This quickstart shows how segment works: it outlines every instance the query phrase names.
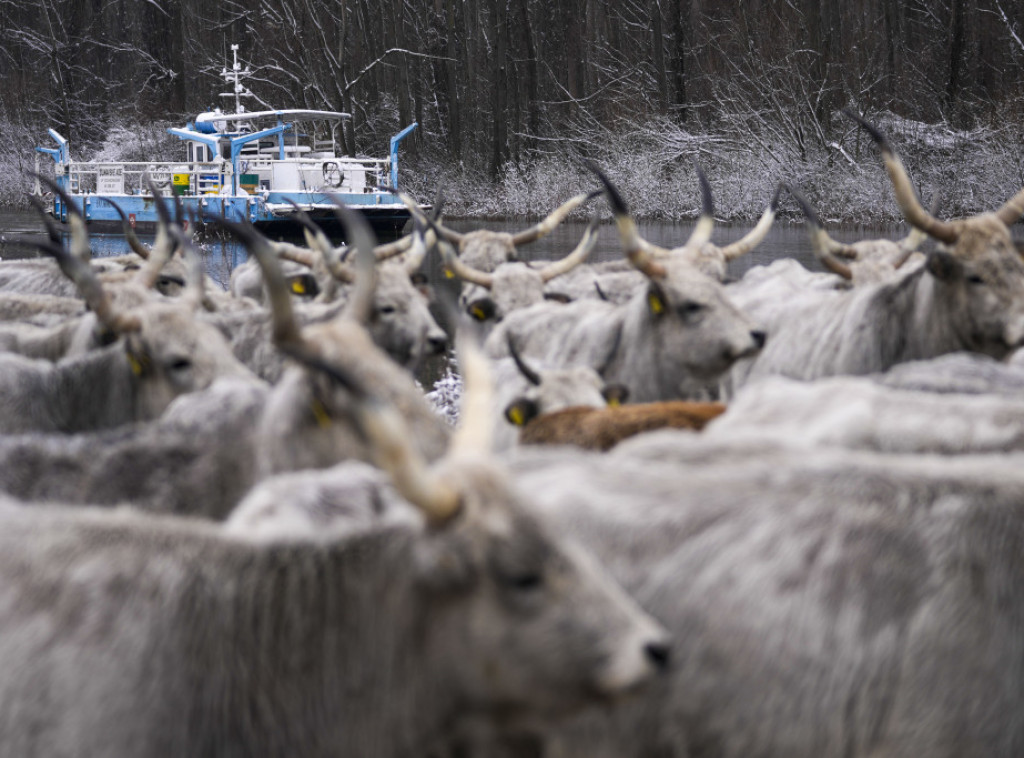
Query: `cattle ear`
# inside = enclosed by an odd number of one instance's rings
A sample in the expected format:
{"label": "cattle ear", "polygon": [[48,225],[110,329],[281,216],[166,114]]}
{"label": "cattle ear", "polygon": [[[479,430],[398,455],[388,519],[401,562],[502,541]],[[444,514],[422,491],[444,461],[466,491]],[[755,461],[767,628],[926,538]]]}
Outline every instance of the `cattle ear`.
{"label": "cattle ear", "polygon": [[467,306],[467,313],[476,320],[482,322],[495,318],[496,314],[496,307],[494,302],[489,298],[483,298],[474,301]]}
{"label": "cattle ear", "polygon": [[415,547],[414,558],[417,577],[420,584],[429,590],[438,593],[453,593],[468,589],[476,579],[477,571],[473,556],[473,551],[462,536],[449,530],[443,530],[429,535]]}
{"label": "cattle ear", "polygon": [[319,294],[319,286],[314,276],[308,272],[287,277],[287,281],[289,289],[292,293],[301,296],[310,297],[314,297]]}
{"label": "cattle ear", "polygon": [[524,397],[520,397],[510,403],[505,409],[504,414],[507,420],[512,424],[518,426],[523,426],[540,414],[537,403],[530,399]]}
{"label": "cattle ear", "polygon": [[667,300],[661,287],[655,282],[651,282],[648,289],[647,296],[648,307],[652,315],[659,316],[663,314],[667,309]]}
{"label": "cattle ear", "polygon": [[617,384],[605,385],[602,390],[602,394],[609,406],[614,407],[621,405],[627,401],[629,393],[629,389],[625,385]]}
{"label": "cattle ear", "polygon": [[941,281],[950,281],[962,277],[963,273],[963,265],[953,254],[943,251],[935,251],[928,254],[926,265],[928,272],[935,278]]}

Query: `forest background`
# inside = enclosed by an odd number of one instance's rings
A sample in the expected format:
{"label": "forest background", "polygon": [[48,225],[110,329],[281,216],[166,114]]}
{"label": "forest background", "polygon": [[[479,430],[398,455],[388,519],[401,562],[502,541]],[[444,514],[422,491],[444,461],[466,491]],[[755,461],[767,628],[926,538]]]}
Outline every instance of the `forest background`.
{"label": "forest background", "polygon": [[23,205],[37,145],[48,145],[47,126],[70,138],[74,159],[151,160],[178,158],[178,142],[164,133],[217,103],[232,42],[255,74],[247,83],[265,107],[343,110],[352,114],[340,137],[348,154],[384,155],[388,137],[415,120],[420,128],[402,144],[401,184],[424,200],[442,186],[449,215],[518,217],[542,214],[593,181],[580,163],[586,156],[603,165],[642,218],[691,218],[699,208],[694,160],[710,178],[720,219],[747,220],[760,214],[781,179],[800,185],[827,219],[884,223],[898,216],[875,148],[839,109],[850,106],[887,132],[927,202],[938,194],[942,216],[959,216],[991,209],[1024,185],[1024,0],[845,0],[740,0],[730,3],[695,0],[39,0],[0,0],[0,168],[9,179],[0,188],[0,205]]}

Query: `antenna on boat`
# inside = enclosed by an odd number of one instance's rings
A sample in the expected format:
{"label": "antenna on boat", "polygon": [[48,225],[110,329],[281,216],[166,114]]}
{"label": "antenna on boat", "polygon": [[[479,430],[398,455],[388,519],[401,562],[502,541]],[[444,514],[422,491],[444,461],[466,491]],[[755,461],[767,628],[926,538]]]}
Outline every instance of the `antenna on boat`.
{"label": "antenna on boat", "polygon": [[248,89],[242,85],[241,78],[251,76],[251,71],[248,66],[243,71],[238,60],[239,44],[232,44],[231,49],[233,57],[232,69],[229,71],[226,67],[222,69],[222,76],[227,84],[232,85],[232,92],[224,93],[219,93],[223,97],[234,97],[235,101],[235,113],[240,113],[244,112],[244,107],[241,102],[242,96],[252,96]]}

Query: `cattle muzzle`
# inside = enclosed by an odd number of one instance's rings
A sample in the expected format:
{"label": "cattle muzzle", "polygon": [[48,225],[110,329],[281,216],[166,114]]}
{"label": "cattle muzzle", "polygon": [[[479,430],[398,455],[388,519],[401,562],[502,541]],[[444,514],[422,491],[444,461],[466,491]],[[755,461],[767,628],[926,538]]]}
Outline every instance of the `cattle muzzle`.
{"label": "cattle muzzle", "polygon": [[597,692],[602,696],[608,698],[615,698],[632,692],[648,683],[657,676],[668,671],[671,663],[671,640],[667,632],[660,628],[647,629],[643,635],[634,636],[617,654],[607,660],[595,683]]}
{"label": "cattle muzzle", "polygon": [[448,342],[447,336],[430,336],[427,340],[429,353],[432,355],[439,355],[444,354],[447,348]]}
{"label": "cattle muzzle", "polygon": [[741,346],[736,346],[727,350],[723,357],[726,361],[733,361],[755,356],[759,353],[766,343],[767,339],[767,333],[761,330],[750,330],[749,335],[750,341]]}

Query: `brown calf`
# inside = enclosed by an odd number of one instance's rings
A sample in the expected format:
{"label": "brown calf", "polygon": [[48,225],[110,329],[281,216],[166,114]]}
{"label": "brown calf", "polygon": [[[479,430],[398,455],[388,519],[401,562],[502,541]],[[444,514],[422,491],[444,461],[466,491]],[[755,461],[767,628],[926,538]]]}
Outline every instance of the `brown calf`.
{"label": "brown calf", "polygon": [[701,430],[709,421],[726,411],[725,404],[713,402],[664,401],[602,408],[586,407],[574,407],[538,416],[524,425],[520,432],[520,444],[569,444],[588,449],[606,451],[622,440],[642,432],[665,428],[682,428]]}

